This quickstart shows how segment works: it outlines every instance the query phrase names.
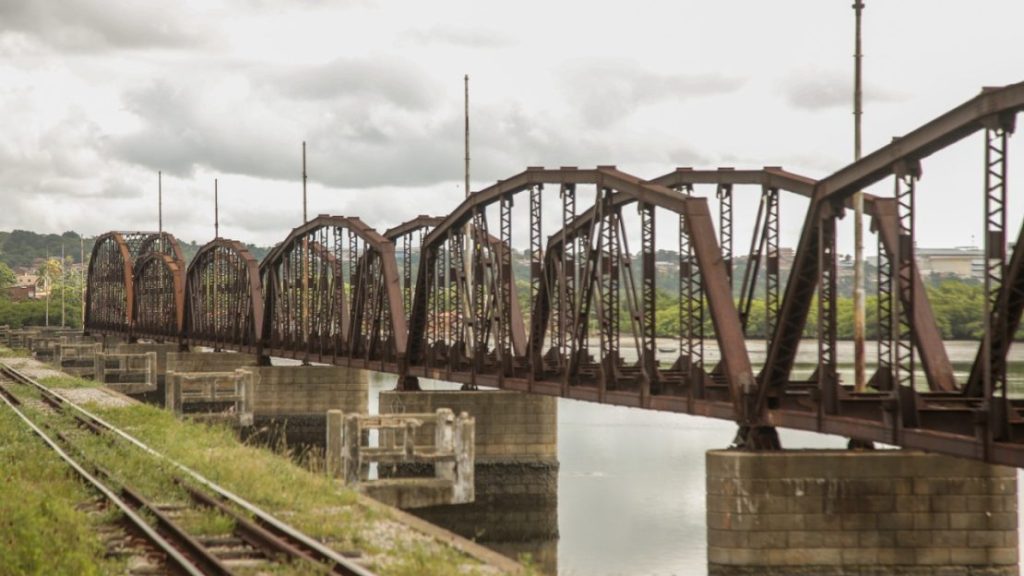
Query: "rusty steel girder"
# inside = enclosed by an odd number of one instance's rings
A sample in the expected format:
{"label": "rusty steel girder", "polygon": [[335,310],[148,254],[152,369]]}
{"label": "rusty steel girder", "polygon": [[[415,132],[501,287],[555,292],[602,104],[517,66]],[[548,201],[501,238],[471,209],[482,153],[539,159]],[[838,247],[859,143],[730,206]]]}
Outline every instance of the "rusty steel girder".
{"label": "rusty steel girder", "polygon": [[[661,401],[686,403],[686,397],[656,399],[659,379],[652,352],[654,344],[652,270],[655,238],[651,214],[654,208],[686,215],[685,224],[694,241],[696,257],[709,285],[709,303],[724,357],[722,382],[726,398],[735,398],[735,406],[724,410],[735,418],[742,418],[742,395],[754,385],[740,326],[705,200],[686,197],[667,188],[648,183],[608,166],[589,170],[533,168],[472,195],[424,239],[423,258],[410,319],[410,357],[413,372],[470,384],[492,385],[651,408]],[[529,198],[531,277],[537,277],[525,355],[514,346],[517,316],[510,313],[514,283],[504,247],[510,246],[511,202],[520,193]],[[540,236],[540,194],[553,188],[566,203],[563,225],[577,227],[567,234],[573,239],[587,237],[574,261],[553,259],[552,241],[567,235],[560,231],[551,236],[545,256],[535,246]],[[637,287],[620,209],[627,204],[638,204],[641,212],[641,267],[648,270]],[[577,186],[593,186],[598,194],[594,218],[584,226],[569,208]],[[621,356],[618,323],[623,319],[631,323],[637,358],[635,364]],[[499,208],[499,242],[494,243],[487,232],[486,209],[491,205]],[[430,318],[441,303],[447,320],[440,335],[430,333]],[[589,346],[591,319],[597,322],[599,357],[592,360]],[[572,276],[576,296],[572,302],[555,294],[565,294],[564,280]],[[556,346],[543,351],[548,332]],[[615,314],[624,303],[629,311]],[[574,272],[557,268],[571,264]]]}
{"label": "rusty steel girder", "polygon": [[[860,410],[861,423],[845,418],[831,423],[819,416],[818,430],[948,453],[993,461],[1023,463],[1017,447],[1003,442],[1013,437],[1020,415],[1005,385],[1005,355],[1010,347],[997,341],[1008,342],[1007,331],[1018,313],[1010,303],[1018,279],[1004,266],[1005,225],[989,217],[986,221],[986,285],[989,289],[985,320],[985,337],[964,397],[939,404],[937,399],[922,398],[913,383],[914,357],[908,346],[912,342],[923,348],[922,356],[939,356],[937,337],[925,341],[918,327],[904,319],[920,317],[920,288],[908,279],[908,270],[913,270],[913,231],[914,191],[923,159],[983,129],[990,135],[986,150],[986,210],[1004,217],[1005,171],[992,178],[989,162],[992,133],[1011,133],[1014,116],[1024,109],[1024,83],[997,89],[985,89],[980,95],[816,183],[809,216],[805,221],[779,323],[781,330],[779,347],[769,356],[770,372],[763,391],[784,389],[814,289],[822,271],[817,255],[822,222],[834,222],[853,193],[890,176],[897,182],[895,214],[888,214],[889,222],[878,222],[892,277],[901,285],[892,287],[904,312],[899,315],[901,327],[892,326],[892,365],[896,372],[891,393],[886,399],[866,399],[870,408]],[[948,382],[940,363],[937,372],[928,375],[929,381]],[[780,424],[795,415],[776,414],[769,417]],[[956,441],[941,436],[952,432],[964,435]],[[996,152],[1005,157],[1005,137]],[[892,242],[893,228],[899,237]],[[881,410],[872,404],[883,403]]]}
{"label": "rusty steel girder", "polygon": [[134,301],[131,336],[159,340],[180,338],[183,324],[185,283],[185,272],[183,262],[164,253],[155,251],[147,253],[135,262],[133,283]]}
{"label": "rusty steel girder", "polygon": [[222,238],[218,238],[201,247],[192,260],[187,271],[185,287],[185,308],[183,332],[188,344],[233,349],[262,356],[264,302],[258,262],[241,242]]}
{"label": "rusty steel girder", "polygon": [[[401,246],[402,256],[402,291],[404,308],[407,314],[411,308],[411,304],[414,291],[414,281],[417,276],[413,269],[414,239],[416,252],[422,253],[422,246],[424,235],[443,220],[443,218],[420,215],[413,219],[387,230],[384,234],[385,238],[392,242],[397,247]],[[413,237],[418,234],[418,239]]]}
{"label": "rusty steel girder", "polygon": [[260,265],[265,306],[263,318],[264,353],[312,361],[396,370],[404,365],[406,354],[406,322],[393,244],[357,218],[321,215],[292,231],[286,240],[271,250]]}
{"label": "rusty steel girder", "polygon": [[[533,168],[471,195],[445,218],[419,217],[379,235],[356,218],[322,216],[296,229],[259,267],[265,294],[261,324],[253,293],[252,264],[233,261],[235,279],[211,293],[235,299],[238,323],[206,324],[224,347],[263,346],[264,353],[398,373],[401,387],[419,377],[729,419],[739,423],[749,445],[777,446],[772,426],[811,430],[1024,467],[1024,401],[1009,396],[1005,359],[1024,310],[1024,231],[1010,258],[1006,259],[1007,144],[1017,113],[1024,109],[1024,83],[988,91],[819,182],[774,168],[758,170],[678,170],[648,182],[606,166],[588,170]],[[985,133],[985,337],[965,386],[958,388],[914,258],[914,221],[922,162],[929,155],[983,129]],[[865,197],[879,245],[879,369],[868,392],[858,392],[839,381],[836,360],[837,287],[836,224],[856,191],[892,176],[894,198]],[[136,287],[174,258],[174,247],[163,237],[112,233],[98,239],[90,269],[87,328],[125,333],[150,322],[148,312],[167,309],[140,306],[141,294],[166,294]],[[679,353],[671,366],[658,363],[656,337],[657,233],[666,212],[678,219],[679,309]],[[761,200],[738,307],[732,296],[733,199],[743,185],[760,186]],[[810,198],[790,276],[783,287],[778,269],[779,193],[789,192]],[[762,267],[769,301],[767,359],[755,379],[743,334]],[[818,370],[809,381],[795,381],[790,375],[813,301],[818,303]],[[528,277],[515,284],[513,230],[528,232]],[[718,367],[704,366],[703,314],[711,318],[722,359]],[[541,207],[544,194],[557,194],[562,226],[544,238]],[[702,185],[712,185],[721,200],[717,232],[707,199],[696,195]],[[188,274],[189,307],[193,288],[209,287],[210,274]],[[514,200],[528,203],[526,222],[515,225]],[[149,334],[175,319],[154,314]],[[519,311],[517,290],[527,290],[529,308]],[[595,202],[578,213],[578,203],[593,189]],[[914,381],[918,358],[929,390]],[[419,267],[414,267],[414,235],[419,234]],[[395,246],[402,242],[402,272],[398,270]],[[192,330],[190,309],[183,332]],[[635,206],[637,217],[623,210]]]}
{"label": "rusty steel girder", "polygon": [[85,332],[118,335],[128,338],[133,337],[133,326],[136,319],[137,293],[135,286],[135,262],[154,253],[167,255],[180,269],[184,268],[180,247],[176,239],[168,233],[138,232],[109,232],[98,237],[94,243],[89,262],[86,291]]}

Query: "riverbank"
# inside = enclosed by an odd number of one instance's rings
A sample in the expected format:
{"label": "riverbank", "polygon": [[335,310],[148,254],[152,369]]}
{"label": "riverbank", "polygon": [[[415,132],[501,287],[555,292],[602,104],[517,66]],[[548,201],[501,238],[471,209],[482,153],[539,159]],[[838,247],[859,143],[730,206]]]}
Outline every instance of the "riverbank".
{"label": "riverbank", "polygon": [[[314,469],[300,467],[284,456],[240,442],[231,427],[177,420],[170,412],[135,401],[90,382],[62,375],[31,359],[13,359],[16,366],[152,448],[257,505],[315,539],[383,576],[462,574],[477,575],[531,573],[519,565],[473,543],[356,494]],[[105,549],[95,529],[96,519],[80,508],[90,495],[45,448],[25,431],[18,432],[19,423],[8,418],[0,421],[0,437],[6,438],[0,456],[0,494],[12,496],[3,498],[2,518],[30,518],[30,522],[0,523],[0,573],[23,574],[66,573],[101,574],[119,571],[105,557]],[[145,462],[132,450],[103,448],[102,442],[82,440],[78,448],[139,485],[152,485],[157,497],[164,486],[164,466]],[[54,556],[68,556],[68,564],[54,565]],[[27,491],[33,498],[20,498],[13,496]],[[52,554],[55,545],[69,554]]]}

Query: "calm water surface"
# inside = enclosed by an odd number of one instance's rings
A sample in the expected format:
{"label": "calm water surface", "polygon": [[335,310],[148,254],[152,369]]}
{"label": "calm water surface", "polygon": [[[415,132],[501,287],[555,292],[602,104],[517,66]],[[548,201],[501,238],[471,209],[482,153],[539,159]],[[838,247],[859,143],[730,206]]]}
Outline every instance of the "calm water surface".
{"label": "calm water surface", "polygon": [[[685,576],[706,574],[705,451],[727,447],[735,433],[735,426],[727,421],[558,399],[558,455],[561,464],[558,493],[558,517],[560,538],[557,544],[557,558],[544,564],[562,576],[665,575]],[[779,429],[783,446],[790,448],[845,448],[845,438]],[[953,342],[946,346],[962,381],[977,345]],[[373,372],[371,383],[370,412],[377,412],[377,393],[394,387],[394,377]],[[1012,357],[1014,376],[1010,382],[1024,389],[1024,352],[1017,348],[1022,357]],[[803,348],[798,369],[808,369],[815,356],[813,346]],[[454,388],[458,386],[436,382],[423,382],[424,387]],[[852,357],[848,343],[841,343],[841,357]],[[754,364],[760,363],[756,343],[751,345]],[[852,367],[845,367],[844,380],[852,381]]]}

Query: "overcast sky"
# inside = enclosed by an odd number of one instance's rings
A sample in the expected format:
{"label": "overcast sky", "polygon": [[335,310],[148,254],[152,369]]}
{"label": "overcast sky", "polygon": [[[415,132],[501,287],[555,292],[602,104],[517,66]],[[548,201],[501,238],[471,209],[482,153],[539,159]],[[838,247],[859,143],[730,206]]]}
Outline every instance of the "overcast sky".
{"label": "overcast sky", "polygon": [[[213,177],[221,178],[221,235],[260,244],[274,244],[301,221],[300,141],[309,145],[310,213],[356,215],[381,230],[420,213],[447,214],[462,197],[462,74],[470,73],[474,189],[532,166],[612,164],[641,177],[655,177],[678,165],[700,167],[777,165],[814,177],[823,177],[852,159],[851,99],[853,32],[852,0],[559,2],[461,2],[212,0],[147,2],[124,0],[2,0],[0,9],[0,229],[77,230],[90,235],[113,229],[156,229],[156,171],[164,170],[164,227],[184,240],[207,241],[212,237]],[[868,1],[865,13],[865,153],[973,96],[983,87],[1024,81],[1024,4],[1018,0],[963,2],[935,0]],[[969,245],[981,227],[981,140],[977,136],[924,166],[918,243],[928,246]],[[1019,225],[1024,155],[1017,149],[1011,169],[1019,174],[1012,203],[1013,230]],[[800,214],[783,214],[787,245],[794,242]],[[952,204],[968,197],[966,209]]]}

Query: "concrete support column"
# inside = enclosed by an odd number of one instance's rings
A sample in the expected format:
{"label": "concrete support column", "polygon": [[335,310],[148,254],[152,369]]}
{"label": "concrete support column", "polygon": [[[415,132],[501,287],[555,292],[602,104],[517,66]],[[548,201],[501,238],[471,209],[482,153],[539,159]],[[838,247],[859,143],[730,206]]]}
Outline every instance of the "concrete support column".
{"label": "concrete support column", "polygon": [[[506,391],[385,391],[380,393],[380,412],[384,414],[407,413],[432,413],[441,408],[447,408],[458,414],[464,412],[475,419],[475,503],[469,504],[439,506],[409,510],[414,514],[466,537],[472,538],[512,558],[525,551],[533,552],[535,560],[545,573],[557,573],[557,547],[558,535],[557,512],[558,463],[557,456],[557,398]],[[430,475],[433,471],[423,470],[420,475]]]}
{"label": "concrete support column", "polygon": [[753,452],[727,450],[707,452],[708,573],[721,576],[750,575],[948,575],[957,574],[995,576],[1018,575],[1017,489],[1016,470],[972,461],[914,451],[887,450],[867,451],[775,451]]}
{"label": "concrete support column", "polygon": [[230,372],[240,368],[252,367],[257,365],[257,356],[249,354],[228,352],[192,352],[170,351],[166,353],[165,370],[177,372]]}
{"label": "concrete support column", "polygon": [[325,447],[327,420],[326,411],[339,410],[345,414],[366,414],[368,409],[369,381],[365,371],[352,368],[328,366],[255,366],[247,369],[254,373],[254,422],[256,427],[269,430],[268,442],[274,443],[283,439],[288,443]]}
{"label": "concrete support column", "polygon": [[326,424],[326,470],[329,475],[334,478],[339,478],[342,474],[342,458],[343,412],[340,410],[328,410]]}

